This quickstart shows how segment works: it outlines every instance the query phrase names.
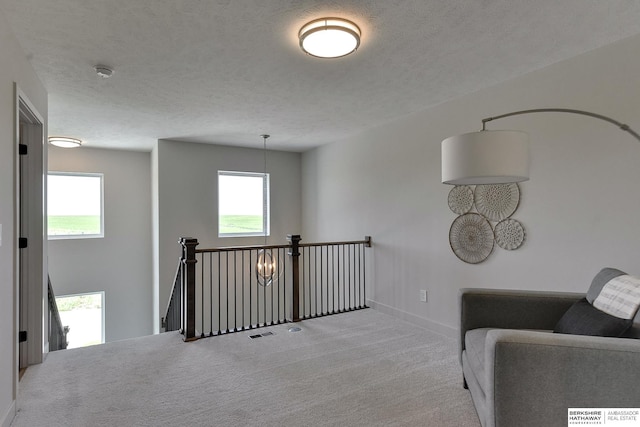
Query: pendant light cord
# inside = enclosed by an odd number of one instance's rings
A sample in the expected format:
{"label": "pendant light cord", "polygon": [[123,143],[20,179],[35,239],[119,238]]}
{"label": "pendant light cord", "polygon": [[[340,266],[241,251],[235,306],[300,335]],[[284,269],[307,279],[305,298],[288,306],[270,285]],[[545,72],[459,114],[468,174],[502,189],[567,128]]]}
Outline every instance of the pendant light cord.
{"label": "pendant light cord", "polygon": [[264,242],[264,246],[268,245],[267,244],[267,178],[267,139],[271,136],[267,134],[263,134],[263,150],[264,159],[263,160],[264,169],[263,180],[263,220]]}

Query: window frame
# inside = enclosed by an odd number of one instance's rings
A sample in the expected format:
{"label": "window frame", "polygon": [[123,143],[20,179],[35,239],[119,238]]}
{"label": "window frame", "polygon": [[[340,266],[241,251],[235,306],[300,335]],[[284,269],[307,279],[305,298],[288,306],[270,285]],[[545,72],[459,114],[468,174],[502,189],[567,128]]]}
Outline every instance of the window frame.
{"label": "window frame", "polygon": [[[105,216],[104,209],[104,173],[84,172],[51,171],[50,171],[47,171],[47,234],[48,240],[63,240],[86,239],[96,239],[105,237],[104,216]],[[61,176],[86,177],[95,177],[100,178],[100,233],[96,234],[76,234],[54,235],[49,234],[48,220],[49,214],[48,208],[49,188],[49,184],[48,180],[50,175]]]}
{"label": "window frame", "polygon": [[[218,181],[217,185],[218,197],[218,209],[217,216],[218,238],[251,237],[270,236],[270,224],[271,220],[270,209],[270,198],[271,194],[270,185],[270,174],[262,172],[250,172],[238,171],[218,170]],[[263,223],[261,232],[224,233],[220,232],[220,223],[221,217],[220,212],[221,208],[220,185],[221,185],[220,176],[232,176],[247,177],[262,178],[263,182],[262,207]]]}

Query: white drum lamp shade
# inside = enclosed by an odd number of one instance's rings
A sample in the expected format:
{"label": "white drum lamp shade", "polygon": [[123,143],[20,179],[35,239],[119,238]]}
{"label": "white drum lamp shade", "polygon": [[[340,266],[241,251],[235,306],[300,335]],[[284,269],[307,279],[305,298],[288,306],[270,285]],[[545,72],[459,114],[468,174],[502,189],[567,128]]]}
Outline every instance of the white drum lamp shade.
{"label": "white drum lamp shade", "polygon": [[518,131],[508,130],[488,131],[484,130],[450,137],[443,141],[441,146],[442,180],[443,184],[462,185],[491,184],[500,184],[527,181],[529,177],[528,137],[526,133]]}

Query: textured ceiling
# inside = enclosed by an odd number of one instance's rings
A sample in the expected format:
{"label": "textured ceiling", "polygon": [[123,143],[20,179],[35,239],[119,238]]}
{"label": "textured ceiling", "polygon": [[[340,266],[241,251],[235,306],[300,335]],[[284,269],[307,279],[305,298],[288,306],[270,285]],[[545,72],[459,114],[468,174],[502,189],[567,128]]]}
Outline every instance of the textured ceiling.
{"label": "textured ceiling", "polygon": [[[0,0],[0,9],[49,92],[49,134],[83,138],[88,146],[144,150],[150,150],[158,138],[261,147],[260,133],[271,133],[270,148],[299,151],[344,138],[352,133],[406,115],[616,41],[640,33],[640,1],[633,0],[349,0],[343,1],[267,0]],[[335,61],[305,56],[298,47],[297,31],[306,21],[323,16],[341,16],[357,22],[363,30],[361,46],[355,54]],[[95,75],[93,66],[104,63],[116,71],[108,81]]]}

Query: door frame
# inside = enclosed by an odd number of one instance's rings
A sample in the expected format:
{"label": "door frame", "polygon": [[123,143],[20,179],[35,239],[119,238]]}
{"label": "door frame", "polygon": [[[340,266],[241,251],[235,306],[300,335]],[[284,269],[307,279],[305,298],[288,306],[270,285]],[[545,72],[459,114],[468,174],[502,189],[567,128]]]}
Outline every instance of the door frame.
{"label": "door frame", "polygon": [[[46,193],[47,149],[45,141],[46,123],[42,115],[15,82],[14,84],[15,113],[14,132],[14,164],[15,178],[14,197],[14,234],[13,238],[14,258],[14,308],[15,318],[13,346],[14,350],[14,400],[18,393],[18,374],[20,363],[19,335],[21,314],[26,310],[26,329],[28,337],[26,344],[27,365],[41,363],[48,352],[48,334],[47,273],[46,263],[47,259]],[[21,188],[21,162],[18,146],[22,143],[28,146],[28,154],[24,161],[24,165],[27,190],[26,200],[22,200]],[[27,249],[18,249],[18,237],[28,237],[29,243]],[[26,298],[20,299],[21,283],[29,283]],[[21,271],[21,262],[23,255],[29,264],[23,269],[28,277]],[[21,211],[21,202],[27,206],[26,213]],[[20,236],[23,229],[27,230],[28,236]]]}

